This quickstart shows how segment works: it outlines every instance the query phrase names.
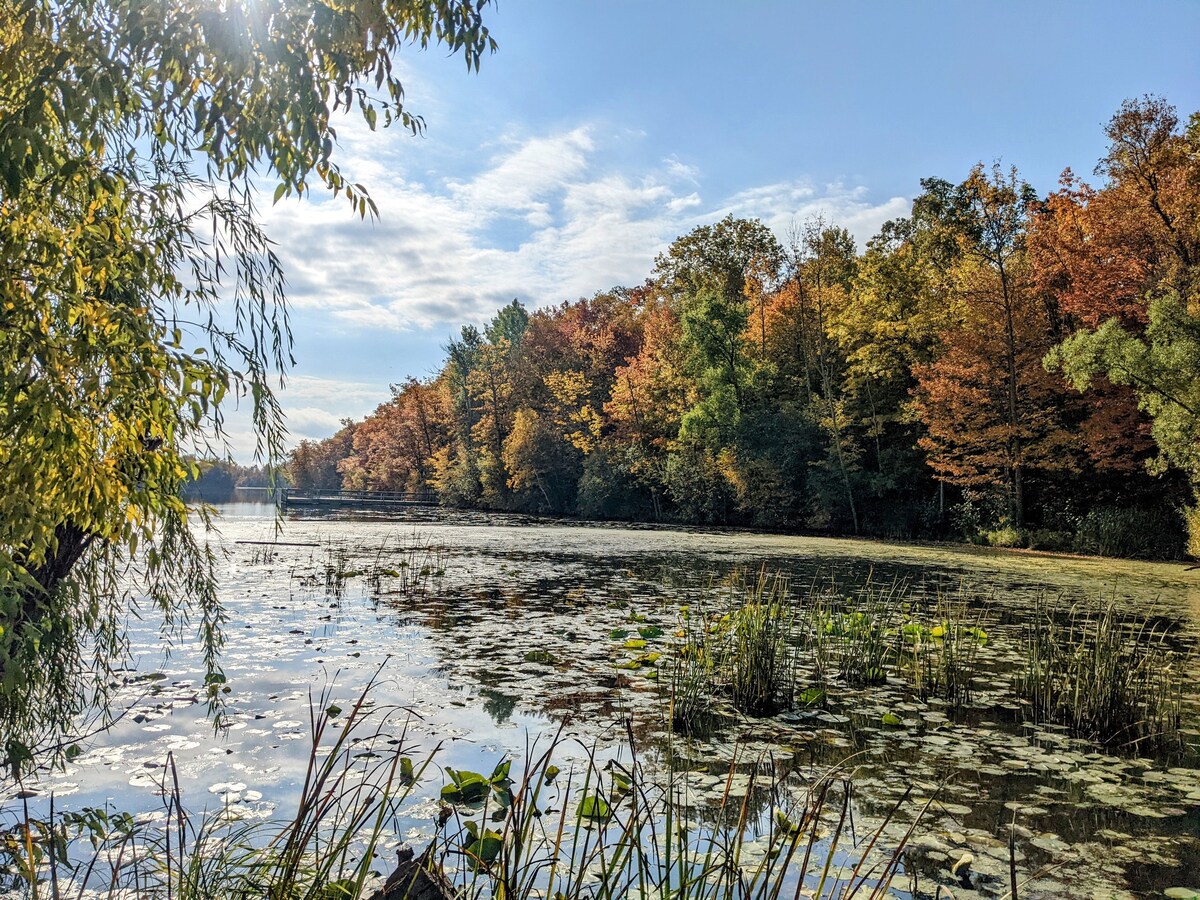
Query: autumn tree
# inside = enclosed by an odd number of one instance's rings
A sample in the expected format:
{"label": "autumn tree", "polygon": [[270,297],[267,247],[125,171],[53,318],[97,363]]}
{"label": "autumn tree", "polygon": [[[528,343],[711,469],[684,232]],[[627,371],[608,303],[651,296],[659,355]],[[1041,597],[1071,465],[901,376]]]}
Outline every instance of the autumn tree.
{"label": "autumn tree", "polygon": [[[1200,297],[1200,116],[1193,115],[1187,129],[1182,131],[1175,109],[1160,98],[1147,97],[1123,104],[1108,126],[1109,150],[1096,171],[1109,180],[1100,191],[1068,182],[1048,211],[1039,235],[1044,246],[1043,266],[1066,307],[1085,326],[1066,339],[1047,359],[1049,367],[1062,370],[1076,387],[1095,397],[1115,393],[1110,384],[1128,392],[1147,416],[1159,456],[1148,461],[1152,472],[1163,473],[1171,466],[1186,473],[1200,495]],[[1189,515],[1192,553],[1200,554],[1200,498]],[[1145,458],[1126,452],[1121,458]]]}
{"label": "autumn tree", "polygon": [[840,498],[845,502],[853,532],[857,533],[860,527],[854,484],[858,466],[859,450],[846,428],[842,379],[844,361],[832,336],[832,327],[838,312],[846,306],[857,263],[854,242],[846,230],[829,226],[819,217],[803,224],[792,237],[789,258],[791,280],[795,287],[795,311],[801,333],[810,406],[817,423],[826,436],[827,455],[818,465],[837,474]]}
{"label": "autumn tree", "polygon": [[981,165],[944,198],[943,221],[958,243],[960,255],[953,269],[953,287],[962,305],[962,324],[941,334],[941,347],[932,362],[914,367],[918,382],[913,408],[927,430],[920,440],[938,477],[957,485],[998,490],[1003,497],[1005,517],[1016,528],[1024,527],[1029,474],[1069,471],[1077,466],[1074,437],[1064,425],[1062,414],[1065,384],[1042,367],[1041,360],[1057,338],[1050,309],[1033,290],[1024,245],[1029,204],[1037,198],[1012,169],[1006,174],[996,165],[989,176]]}
{"label": "autumn tree", "polygon": [[670,305],[660,298],[649,301],[644,308],[642,320],[642,343],[636,355],[630,357],[614,373],[610,397],[604,408],[609,428],[610,456],[622,455],[625,467],[648,494],[655,519],[664,517],[667,457],[677,448],[683,414],[695,400],[695,387],[687,375],[685,354],[681,345],[679,318]]}
{"label": "autumn tree", "polygon": [[353,436],[353,453],[341,465],[344,487],[355,489],[421,492],[431,489],[432,461],[437,451],[447,444],[448,410],[444,403],[445,395],[436,384],[425,383],[411,377],[401,385],[392,385],[392,398],[357,426]]}
{"label": "autumn tree", "polygon": [[354,436],[359,425],[347,419],[342,421],[342,427],[332,436],[321,441],[303,440],[293,449],[283,470],[291,487],[303,491],[336,491],[342,488],[342,463],[354,453]]}

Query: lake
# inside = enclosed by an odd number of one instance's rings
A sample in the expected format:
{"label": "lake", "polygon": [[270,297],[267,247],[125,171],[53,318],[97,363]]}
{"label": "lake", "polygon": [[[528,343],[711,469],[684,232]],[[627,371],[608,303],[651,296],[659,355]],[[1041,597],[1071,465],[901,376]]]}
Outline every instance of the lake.
{"label": "lake", "polygon": [[[194,810],[234,807],[245,816],[282,816],[304,775],[310,743],[310,711],[334,704],[346,709],[376,672],[375,705],[404,707],[391,721],[419,755],[437,750],[431,773],[402,813],[393,842],[423,842],[434,830],[442,767],[488,772],[504,757],[523,760],[531,743],[564,728],[563,760],[579,760],[592,745],[604,753],[623,753],[628,718],[634,738],[659,765],[686,771],[697,792],[713,791],[733,760],[758,756],[804,776],[852,756],[855,809],[864,821],[881,818],[912,787],[911,799],[888,833],[895,836],[932,797],[911,844],[899,896],[933,896],[938,881],[952,886],[955,897],[1002,896],[1007,890],[1009,825],[1015,821],[1024,897],[1158,897],[1166,887],[1200,882],[1200,705],[1195,648],[1200,637],[1200,573],[1179,564],[1105,560],[857,540],[588,524],[426,509],[393,519],[290,517],[276,536],[271,507],[230,505],[219,522],[221,597],[228,611],[223,720],[215,731],[204,704],[202,664],[190,641],[169,645],[153,621],[130,620],[132,664],[118,693],[125,713],[111,730],[83,744],[85,752],[35,786],[38,810],[53,791],[58,809],[101,805],[153,815],[160,810],[168,752],[178,769],[185,803]],[[875,685],[830,687],[819,702],[763,719],[738,718],[690,740],[671,733],[657,670],[643,651],[668,644],[683,618],[720,602],[731,583],[761,571],[784,574],[795,596],[858,597],[871,584],[895,597],[906,615],[932,615],[944,598],[957,598],[986,629],[971,699],[961,710],[915,696],[899,676]],[[1163,632],[1186,670],[1181,731],[1187,746],[1159,756],[1102,748],[1052,725],[1027,724],[1009,686],[1024,644],[1049,605],[1095,605],[1111,599],[1125,617]],[[970,879],[949,873],[964,853],[972,854]]]}

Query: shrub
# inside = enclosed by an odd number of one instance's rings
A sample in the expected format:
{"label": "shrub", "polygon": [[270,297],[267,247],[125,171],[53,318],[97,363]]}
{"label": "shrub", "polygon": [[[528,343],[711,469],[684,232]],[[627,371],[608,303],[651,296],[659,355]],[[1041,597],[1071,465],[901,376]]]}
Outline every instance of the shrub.
{"label": "shrub", "polygon": [[984,532],[984,540],[989,546],[1007,548],[1022,547],[1026,545],[1026,535],[1022,530],[1010,524],[1003,524],[997,528]]}
{"label": "shrub", "polygon": [[1197,496],[1195,504],[1184,508],[1182,512],[1185,523],[1187,535],[1186,553],[1193,558],[1200,559],[1200,496]]}
{"label": "shrub", "polygon": [[1164,507],[1149,508],[1105,506],[1095,508],[1081,519],[1075,536],[1075,550],[1079,552],[1121,558],[1178,558],[1183,554],[1186,542],[1184,522],[1176,510]]}
{"label": "shrub", "polygon": [[1074,535],[1068,531],[1041,528],[1027,531],[1027,546],[1032,549],[1056,552],[1072,551],[1074,544]]}

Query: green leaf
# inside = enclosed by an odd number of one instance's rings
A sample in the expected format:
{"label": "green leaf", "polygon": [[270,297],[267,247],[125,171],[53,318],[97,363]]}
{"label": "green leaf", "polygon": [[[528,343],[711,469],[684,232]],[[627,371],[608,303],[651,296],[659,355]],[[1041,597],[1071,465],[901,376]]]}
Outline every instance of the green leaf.
{"label": "green leaf", "polygon": [[452,784],[443,787],[440,794],[442,799],[452,802],[474,803],[483,800],[491,790],[491,783],[482,774],[463,770],[457,770],[447,767],[445,771],[452,778]]}
{"label": "green leaf", "polygon": [[607,819],[611,814],[611,808],[605,799],[596,793],[583,798],[578,805],[577,814],[580,819]]}

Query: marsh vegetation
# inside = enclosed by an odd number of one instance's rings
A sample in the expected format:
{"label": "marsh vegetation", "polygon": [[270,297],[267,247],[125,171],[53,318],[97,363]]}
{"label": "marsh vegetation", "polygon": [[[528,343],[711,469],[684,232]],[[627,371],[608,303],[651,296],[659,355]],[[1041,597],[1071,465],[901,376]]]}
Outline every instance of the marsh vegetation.
{"label": "marsh vegetation", "polygon": [[301,519],[288,523],[290,545],[236,544],[268,532],[269,519],[227,521],[223,599],[229,612],[224,719],[214,737],[195,687],[201,663],[187,653],[162,661],[157,632],[134,635],[139,665],[118,693],[130,710],[105,737],[82,745],[63,768],[13,788],[8,809],[10,874],[17,883],[40,870],[40,896],[75,896],[83,874],[94,889],[114,884],[134,896],[273,896],[326,897],[336,884],[368,897],[396,867],[399,847],[416,850],[410,863],[474,896],[792,897],[798,887],[814,896],[991,897],[1017,897],[1152,896],[1186,884],[1198,855],[1197,707],[1193,576],[1180,567],[1128,564],[1114,590],[1112,567],[1063,559],[1054,566],[1010,556],[750,535],[565,527],[441,513],[421,524]]}

